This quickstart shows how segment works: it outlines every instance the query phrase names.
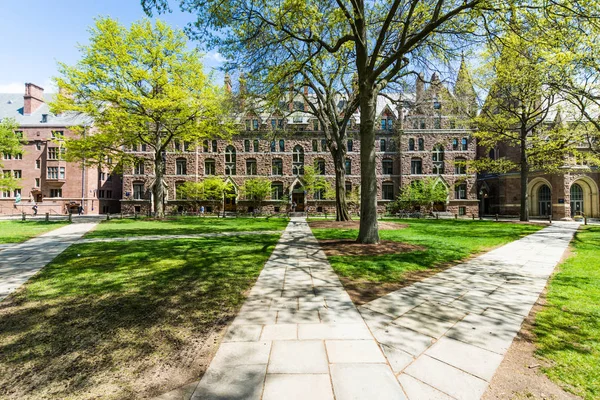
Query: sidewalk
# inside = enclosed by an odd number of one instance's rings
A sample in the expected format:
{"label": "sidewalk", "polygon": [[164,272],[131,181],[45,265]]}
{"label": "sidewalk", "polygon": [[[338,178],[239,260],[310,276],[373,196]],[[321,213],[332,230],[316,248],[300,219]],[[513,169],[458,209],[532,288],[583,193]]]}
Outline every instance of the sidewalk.
{"label": "sidewalk", "polygon": [[341,400],[357,399],[382,400],[406,399],[381,350],[326,259],[304,218],[292,218],[240,312],[230,327],[214,358],[191,398],[201,400],[225,399],[288,400],[300,399],[321,400]]}
{"label": "sidewalk", "polygon": [[0,301],[23,284],[32,276],[85,234],[94,227],[97,223],[73,223],[46,233],[22,243],[13,245],[5,249],[0,252]]}

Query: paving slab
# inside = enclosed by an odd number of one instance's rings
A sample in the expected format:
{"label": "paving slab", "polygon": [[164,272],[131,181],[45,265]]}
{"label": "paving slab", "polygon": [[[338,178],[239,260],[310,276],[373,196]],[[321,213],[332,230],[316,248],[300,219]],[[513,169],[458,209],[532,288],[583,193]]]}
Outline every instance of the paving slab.
{"label": "paving slab", "polygon": [[388,366],[384,364],[333,364],[331,367],[331,376],[336,400],[405,400],[406,397]]}
{"label": "paving slab", "polygon": [[262,400],[305,400],[309,399],[314,400],[334,400],[333,392],[329,374],[269,374],[266,379]]}

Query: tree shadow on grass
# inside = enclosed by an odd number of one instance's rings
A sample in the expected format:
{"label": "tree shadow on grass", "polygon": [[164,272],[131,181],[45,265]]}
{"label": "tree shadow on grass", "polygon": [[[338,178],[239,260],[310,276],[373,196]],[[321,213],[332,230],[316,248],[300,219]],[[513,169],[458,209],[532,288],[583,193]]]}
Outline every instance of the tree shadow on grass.
{"label": "tree shadow on grass", "polygon": [[[155,393],[167,378],[151,375],[176,366],[178,371],[190,374],[190,378],[198,377],[204,367],[196,362],[197,352],[211,332],[226,326],[244,300],[244,292],[252,286],[278,238],[274,235],[146,242],[92,243],[73,246],[29,282],[26,287],[0,304],[0,397],[5,398],[138,398]],[[140,381],[148,383],[140,387]]]}

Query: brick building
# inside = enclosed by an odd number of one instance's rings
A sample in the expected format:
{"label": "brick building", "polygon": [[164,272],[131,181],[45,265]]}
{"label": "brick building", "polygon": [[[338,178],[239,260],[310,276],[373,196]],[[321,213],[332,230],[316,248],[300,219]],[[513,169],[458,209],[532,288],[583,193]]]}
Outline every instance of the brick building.
{"label": "brick building", "polygon": [[[335,201],[315,198],[305,192],[303,176],[303,165],[314,165],[333,186],[335,179],[333,162],[317,120],[304,110],[303,102],[295,99],[288,114],[260,112],[246,109],[239,117],[239,132],[230,140],[206,140],[202,143],[192,144],[174,142],[166,155],[166,175],[163,183],[167,189],[166,212],[175,212],[194,208],[186,201],[178,199],[177,186],[186,181],[198,181],[210,175],[222,176],[231,183],[236,198],[226,200],[223,206],[226,211],[250,211],[254,205],[238,193],[245,180],[256,177],[267,177],[272,183],[272,196],[262,204],[263,211],[280,212],[288,210],[292,202],[296,202],[298,211],[305,210],[335,212]],[[377,103],[378,125],[376,144],[378,196],[378,209],[384,213],[386,205],[397,197],[401,186],[416,180],[433,176],[447,188],[449,195],[446,204],[440,204],[436,208],[461,215],[477,214],[479,205],[476,188],[476,176],[467,171],[464,165],[475,158],[476,147],[471,128],[464,123],[465,110],[464,99],[474,99],[474,92],[463,64],[452,92],[434,75],[427,85],[422,77],[418,80],[415,94],[380,96]],[[153,154],[140,146],[131,150],[143,161],[124,171],[122,208],[124,212],[147,212],[152,209]],[[357,113],[352,120],[348,135],[346,165],[346,190],[360,190],[360,140],[358,136],[358,123],[361,116]],[[467,112],[476,112],[476,105]]]}
{"label": "brick building", "polygon": [[[0,94],[0,119],[15,119],[18,125],[17,134],[22,137],[23,153],[16,156],[2,154],[3,172],[19,178],[21,188],[0,193],[0,214],[31,213],[33,204],[38,204],[38,213],[63,214],[70,208],[75,211],[82,204],[85,214],[96,214],[106,212],[117,212],[120,208],[121,189],[122,185],[120,176],[95,167],[86,167],[78,163],[63,161],[64,148],[60,145],[63,139],[75,135],[68,127],[76,125],[92,125],[88,119],[78,115],[53,115],[49,110],[47,102],[52,98],[52,94],[44,94],[43,88],[27,82],[24,95],[14,94]],[[16,203],[18,195],[22,201]]]}

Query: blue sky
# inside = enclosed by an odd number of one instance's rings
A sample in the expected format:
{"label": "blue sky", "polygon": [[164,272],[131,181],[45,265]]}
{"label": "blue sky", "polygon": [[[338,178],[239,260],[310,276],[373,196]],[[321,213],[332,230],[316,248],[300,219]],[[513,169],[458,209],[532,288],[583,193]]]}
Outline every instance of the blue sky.
{"label": "blue sky", "polygon": [[[0,12],[2,19],[0,26],[0,93],[12,92],[24,93],[24,82],[31,82],[40,85],[48,91],[55,91],[51,84],[51,77],[57,74],[57,61],[73,64],[79,59],[78,44],[86,44],[89,35],[87,30],[97,16],[110,16],[127,25],[146,16],[138,0],[30,0],[26,2],[10,0],[0,0]],[[175,11],[158,17],[175,27],[183,28],[188,22],[192,21],[193,16]],[[204,61],[208,71],[220,65],[221,57],[217,52],[208,52]],[[215,79],[222,79],[222,74],[217,74]]]}

